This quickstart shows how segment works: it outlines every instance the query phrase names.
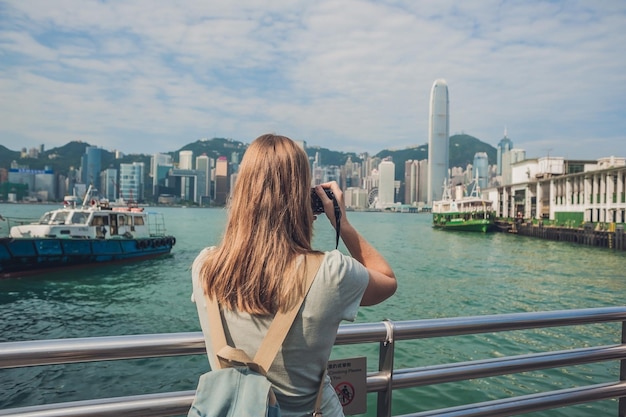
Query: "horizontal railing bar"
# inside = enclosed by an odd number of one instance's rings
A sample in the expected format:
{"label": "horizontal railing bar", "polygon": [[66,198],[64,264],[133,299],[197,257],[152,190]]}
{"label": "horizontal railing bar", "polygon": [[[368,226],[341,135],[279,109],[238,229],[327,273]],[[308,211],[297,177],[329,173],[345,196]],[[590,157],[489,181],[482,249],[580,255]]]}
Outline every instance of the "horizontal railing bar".
{"label": "horizontal railing bar", "polygon": [[95,337],[0,343],[0,369],[40,365],[64,364],[69,363],[159,357],[199,354],[206,354],[204,339],[201,332],[189,332],[185,333],[175,333],[117,336]]}
{"label": "horizontal railing bar", "polygon": [[120,416],[131,417],[144,417],[148,415],[152,417],[164,417],[184,414],[188,412],[194,397],[195,391],[181,391],[175,392],[98,399],[52,404],[0,410],[0,417],[87,417],[100,416],[105,417],[109,416],[114,417]]}
{"label": "horizontal railing bar", "polygon": [[[0,343],[0,369],[17,367],[82,362],[200,354],[205,353],[204,340],[201,332],[116,336],[13,342]],[[616,321],[626,321],[626,307],[598,308],[543,312],[520,313],[452,318],[403,321],[394,322],[394,340],[401,340],[528,329],[535,328],[576,325]],[[336,345],[385,341],[388,329],[381,323],[348,324],[340,326],[336,340]]]}
{"label": "horizontal railing bar", "polygon": [[608,322],[626,321],[626,307],[607,307],[599,308],[539,312],[519,313],[436,319],[414,320],[394,322],[394,340],[414,339],[462,335],[552,327],[581,325]]}
{"label": "horizontal railing bar", "polygon": [[[194,391],[181,391],[176,392],[98,399],[0,410],[0,417],[70,417],[117,416],[140,417],[148,415],[152,417],[166,417],[175,415],[186,414],[193,400]],[[595,401],[622,397],[626,396],[626,382],[616,382],[540,393],[454,407],[402,415],[397,417],[496,417],[525,413]]]}
{"label": "horizontal railing bar", "polygon": [[398,369],[394,371],[392,386],[396,389],[435,384],[518,373],[542,369],[546,369],[605,361],[626,359],[626,345],[606,346],[522,355],[499,358],[413,368]]}
{"label": "horizontal railing bar", "polygon": [[574,388],[556,391],[552,391],[485,402],[415,413],[399,415],[395,417],[502,417],[551,409],[626,396],[626,382],[615,382]]}
{"label": "horizontal railing bar", "polygon": [[[100,416],[116,415],[135,416],[145,416],[148,410],[151,417],[160,416],[169,416],[181,414],[186,414],[190,407],[194,396],[194,391],[181,391],[159,394],[150,394],[70,402],[33,406],[0,410],[0,416],[25,417]],[[384,390],[387,386],[387,376],[380,373],[375,372],[367,375],[367,392],[375,392]]]}

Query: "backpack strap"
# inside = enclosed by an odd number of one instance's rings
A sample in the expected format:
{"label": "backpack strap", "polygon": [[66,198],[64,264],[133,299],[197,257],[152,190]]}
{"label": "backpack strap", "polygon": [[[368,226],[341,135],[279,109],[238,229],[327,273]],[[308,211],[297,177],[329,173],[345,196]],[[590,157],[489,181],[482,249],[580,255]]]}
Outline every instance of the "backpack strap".
{"label": "backpack strap", "polygon": [[206,297],[212,343],[217,366],[223,368],[220,357],[227,356],[231,361],[241,363],[249,366],[256,371],[265,375],[271,365],[287,334],[310,288],[323,259],[323,255],[309,255],[304,258],[306,275],[306,279],[304,296],[287,312],[277,312],[264,338],[253,361],[242,351],[231,347],[227,344],[218,303],[213,298]]}
{"label": "backpack strap", "polygon": [[283,312],[278,312],[270,326],[267,333],[254,358],[254,362],[260,365],[263,370],[268,371],[289,330],[291,327],[310,288],[323,259],[323,255],[310,255],[305,257],[305,284],[303,297],[289,311]]}

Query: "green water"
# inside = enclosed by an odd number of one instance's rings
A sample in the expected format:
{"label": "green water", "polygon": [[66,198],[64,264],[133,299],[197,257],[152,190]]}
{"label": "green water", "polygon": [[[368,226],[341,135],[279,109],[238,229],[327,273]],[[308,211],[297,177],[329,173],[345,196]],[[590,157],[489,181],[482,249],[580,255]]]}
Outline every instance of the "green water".
{"label": "green water", "polygon": [[[502,234],[451,233],[432,229],[429,214],[348,213],[351,221],[390,261],[398,277],[399,292],[383,304],[359,310],[358,322],[373,322],[385,319],[401,320],[624,305],[626,254],[608,250]],[[105,266],[23,279],[0,280],[0,342],[25,340],[193,331],[200,330],[195,309],[191,301],[190,264],[201,248],[219,242],[225,216],[221,209],[158,208],[164,214],[169,233],[177,237],[177,244],[170,256],[137,264]],[[0,409],[56,402],[194,389],[199,375],[208,369],[205,356],[196,356],[48,366],[0,371]],[[620,327],[612,324],[571,328],[563,328],[398,342],[396,346],[395,368],[403,368],[587,346],[618,343],[620,339]],[[597,364],[394,391],[393,414],[400,414],[511,396],[614,380],[618,379],[618,363]],[[536,416],[617,416],[617,404],[614,400],[532,414]],[[370,372],[377,369],[378,344],[335,347],[333,358],[366,355]],[[0,205],[0,214],[6,217],[37,217],[50,206]],[[316,221],[315,248],[326,250],[334,249],[334,232],[324,218]],[[375,416],[375,394],[368,395],[368,416]]]}

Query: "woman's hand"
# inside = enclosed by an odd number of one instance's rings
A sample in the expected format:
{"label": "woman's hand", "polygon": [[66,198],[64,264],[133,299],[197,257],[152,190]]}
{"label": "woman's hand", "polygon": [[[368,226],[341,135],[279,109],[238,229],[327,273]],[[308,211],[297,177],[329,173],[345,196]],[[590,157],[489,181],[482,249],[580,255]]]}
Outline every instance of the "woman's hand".
{"label": "woman's hand", "polygon": [[343,198],[343,192],[335,180],[316,186],[315,191],[322,201],[324,208],[324,213],[330,222],[330,223],[336,230],[337,226],[337,220],[335,217],[335,202],[327,196],[324,190],[328,190],[332,191],[341,212],[341,222],[347,221],[346,218],[346,207]]}

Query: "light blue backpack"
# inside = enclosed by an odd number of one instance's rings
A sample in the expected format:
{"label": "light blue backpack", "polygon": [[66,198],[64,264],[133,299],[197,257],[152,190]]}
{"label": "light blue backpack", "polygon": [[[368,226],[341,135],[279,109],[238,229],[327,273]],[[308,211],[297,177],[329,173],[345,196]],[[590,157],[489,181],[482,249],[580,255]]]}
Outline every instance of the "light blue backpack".
{"label": "light blue backpack", "polygon": [[[201,375],[192,405],[188,413],[188,417],[280,417],[281,413],[270,381],[266,378],[266,374],[286,336],[302,304],[304,297],[290,311],[277,313],[253,360],[243,351],[227,345],[219,307],[216,301],[207,297],[207,304],[212,344],[220,369],[213,370]],[[306,280],[305,295],[307,294],[321,263],[322,256],[306,256],[305,267]],[[314,410],[312,416],[322,416],[321,410],[322,388],[325,375],[323,375]]]}

